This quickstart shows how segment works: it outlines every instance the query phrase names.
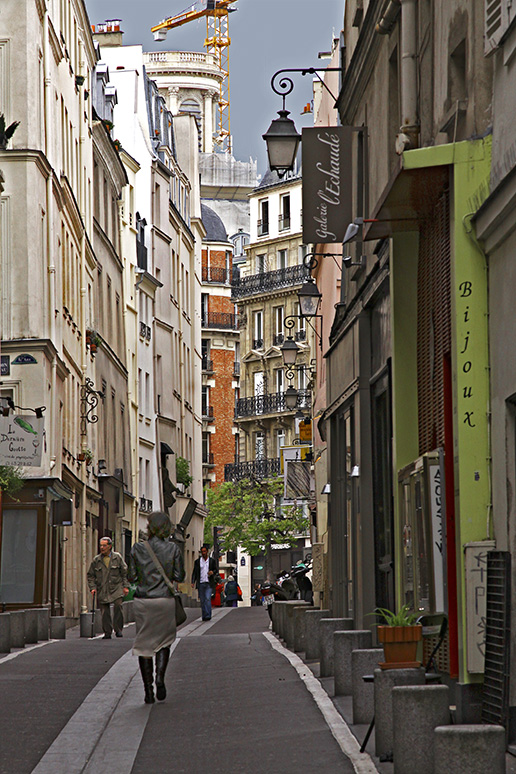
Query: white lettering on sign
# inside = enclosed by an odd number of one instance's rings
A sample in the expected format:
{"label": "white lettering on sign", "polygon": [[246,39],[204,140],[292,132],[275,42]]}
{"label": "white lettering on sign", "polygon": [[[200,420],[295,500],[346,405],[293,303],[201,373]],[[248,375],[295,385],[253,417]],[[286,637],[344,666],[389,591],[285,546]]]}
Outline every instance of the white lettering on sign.
{"label": "white lettering on sign", "polygon": [[320,225],[316,232],[322,241],[332,240],[336,241],[336,235],[328,229],[328,205],[333,206],[340,206],[340,148],[338,135],[327,132],[317,135],[317,139],[322,143],[329,146],[330,152],[328,166],[319,161],[316,165],[317,170],[327,179],[324,182],[324,188],[318,190],[317,195],[320,201],[316,209],[320,217],[314,217],[314,221]]}

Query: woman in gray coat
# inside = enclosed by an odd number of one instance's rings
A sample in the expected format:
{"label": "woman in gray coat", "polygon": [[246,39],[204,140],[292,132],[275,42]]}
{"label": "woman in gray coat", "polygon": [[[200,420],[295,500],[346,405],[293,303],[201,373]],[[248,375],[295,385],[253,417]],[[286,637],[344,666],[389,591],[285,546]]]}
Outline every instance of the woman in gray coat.
{"label": "woman in gray coat", "polygon": [[[154,703],[153,676],[153,656],[156,655],[156,694],[159,701],[166,699],[166,691],[164,680],[170,654],[170,647],[176,636],[175,611],[175,599],[150,553],[144,541],[133,545],[130,557],[128,575],[129,580],[137,586],[133,600],[136,626],[136,635],[133,646],[133,654],[138,656],[145,692],[145,703]],[[185,576],[183,558],[177,545],[169,541],[171,523],[167,514],[163,512],[152,512],[148,518],[148,542],[170,582],[182,582]]]}

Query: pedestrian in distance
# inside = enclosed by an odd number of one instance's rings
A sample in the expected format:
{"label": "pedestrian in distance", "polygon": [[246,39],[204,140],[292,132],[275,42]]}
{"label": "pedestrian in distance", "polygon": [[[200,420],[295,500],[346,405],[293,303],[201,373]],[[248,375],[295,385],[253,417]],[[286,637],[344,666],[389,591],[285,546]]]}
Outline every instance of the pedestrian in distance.
{"label": "pedestrian in distance", "polygon": [[215,587],[212,592],[212,596],[211,601],[212,607],[222,607],[224,604],[224,584],[220,576],[216,574],[215,579]]}
{"label": "pedestrian in distance", "polygon": [[[102,537],[100,541],[100,553],[93,558],[87,573],[87,581],[91,594],[97,596],[97,601],[101,612],[102,626],[104,634],[104,639],[111,639],[113,628],[117,637],[123,637],[123,625],[124,627],[122,604],[124,596],[128,593],[129,589],[127,574],[128,568],[121,554],[112,549],[112,541],[110,537]],[[112,602],[114,606],[113,621],[110,606]]]}
{"label": "pedestrian in distance", "polygon": [[237,607],[238,601],[242,601],[242,592],[239,586],[232,575],[229,575],[225,586],[224,593],[226,599],[225,604],[226,607]]}
{"label": "pedestrian in distance", "polygon": [[217,565],[215,561],[208,553],[209,547],[206,543],[201,548],[201,556],[195,560],[191,578],[191,585],[197,587],[199,598],[201,603],[202,619],[204,621],[210,620],[212,615],[211,595],[215,587],[215,577],[217,573]]}
{"label": "pedestrian in distance", "polygon": [[136,628],[136,635],[133,645],[133,655],[138,656],[145,694],[144,702],[148,704],[154,703],[153,658],[155,654],[156,690],[157,699],[161,701],[166,698],[165,675],[170,655],[170,647],[176,637],[175,595],[164,578],[166,576],[170,584],[183,581],[185,574],[182,554],[178,546],[169,540],[172,526],[167,513],[157,511],[150,514],[148,518],[148,540],[133,545],[130,556],[128,577],[136,586],[133,602]]}

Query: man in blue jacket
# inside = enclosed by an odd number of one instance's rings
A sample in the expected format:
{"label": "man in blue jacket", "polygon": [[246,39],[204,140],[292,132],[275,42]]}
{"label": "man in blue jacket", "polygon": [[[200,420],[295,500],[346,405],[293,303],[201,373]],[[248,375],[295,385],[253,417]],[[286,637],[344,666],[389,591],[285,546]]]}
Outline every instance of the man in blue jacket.
{"label": "man in blue jacket", "polygon": [[206,543],[201,548],[201,555],[194,563],[191,580],[192,589],[196,585],[201,603],[202,617],[203,621],[210,620],[212,615],[211,600],[212,591],[215,587],[215,576],[217,572],[217,565],[214,559],[208,555],[209,546]]}

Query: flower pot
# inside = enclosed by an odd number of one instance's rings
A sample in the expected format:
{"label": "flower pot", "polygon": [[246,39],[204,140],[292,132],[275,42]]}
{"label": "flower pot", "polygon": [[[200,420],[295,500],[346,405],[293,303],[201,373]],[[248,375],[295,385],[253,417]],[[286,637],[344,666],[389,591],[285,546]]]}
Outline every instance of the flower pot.
{"label": "flower pot", "polygon": [[420,624],[411,626],[386,626],[379,625],[377,628],[379,642],[383,644],[385,662],[379,664],[382,669],[403,668],[417,668],[421,666],[421,662],[416,660],[418,644],[422,638],[422,627]]}
{"label": "flower pot", "polygon": [[95,343],[91,343],[90,346],[90,350],[92,354],[96,353],[97,351],[97,346]]}

